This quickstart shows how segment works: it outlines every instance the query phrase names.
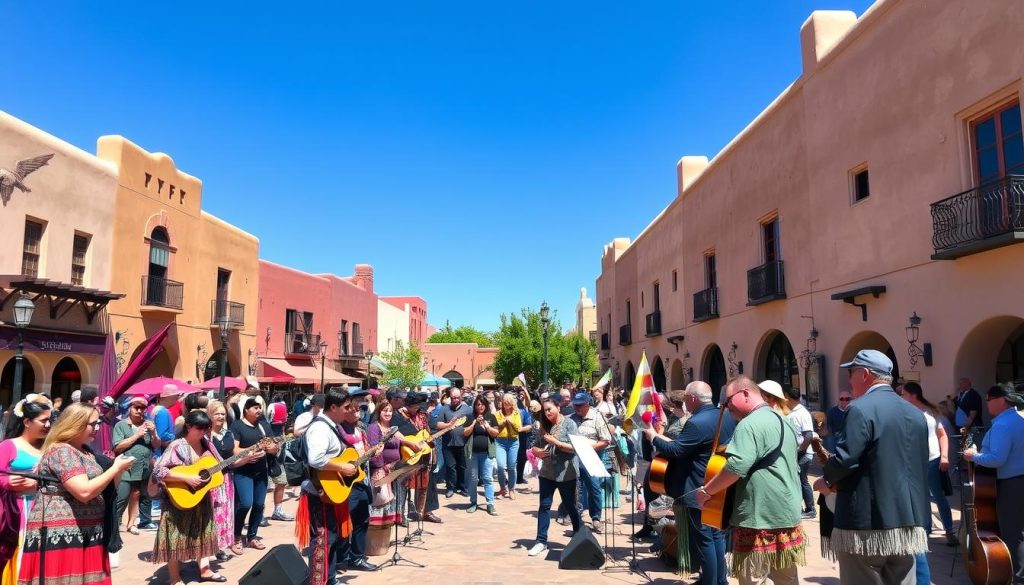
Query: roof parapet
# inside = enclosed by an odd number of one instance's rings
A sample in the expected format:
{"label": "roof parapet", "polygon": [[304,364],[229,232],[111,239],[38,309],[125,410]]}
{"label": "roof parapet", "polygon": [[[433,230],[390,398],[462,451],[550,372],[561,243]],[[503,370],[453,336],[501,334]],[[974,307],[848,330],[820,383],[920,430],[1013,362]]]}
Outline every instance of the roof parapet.
{"label": "roof parapet", "polygon": [[857,15],[851,11],[818,10],[813,12],[803,24],[800,31],[803,72],[804,76],[810,75],[816,70],[819,63],[826,57],[829,52],[857,23]]}

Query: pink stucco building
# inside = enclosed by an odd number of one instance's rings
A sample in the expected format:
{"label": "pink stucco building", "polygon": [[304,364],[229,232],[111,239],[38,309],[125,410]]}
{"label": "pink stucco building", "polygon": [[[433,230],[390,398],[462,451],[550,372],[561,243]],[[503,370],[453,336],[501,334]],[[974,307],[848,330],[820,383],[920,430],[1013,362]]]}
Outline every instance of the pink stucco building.
{"label": "pink stucco building", "polygon": [[427,372],[451,380],[454,386],[470,388],[492,387],[497,385],[492,367],[498,352],[498,348],[484,348],[475,343],[425,343],[423,347],[424,368]]}
{"label": "pink stucco building", "polygon": [[410,345],[414,345],[422,349],[425,342],[428,337],[427,330],[427,304],[425,300],[419,297],[411,296],[390,296],[388,297],[380,297],[381,301],[400,309],[404,310],[408,308],[409,329],[408,336],[408,341]]}
{"label": "pink stucco building", "polygon": [[1016,0],[924,2],[881,0],[858,19],[850,12],[814,12],[799,31],[803,73],[715,157],[684,156],[677,165],[678,192],[635,240],[619,238],[604,247],[597,287],[600,360],[628,387],[645,349],[659,387],[679,387],[695,377],[709,381],[717,389],[730,374],[742,373],[799,387],[815,409],[831,405],[848,380],[837,366],[863,347],[889,352],[903,377],[920,380],[928,396],[937,400],[954,391],[959,376],[970,377],[979,390],[997,381],[1024,379],[1024,315],[1021,303],[1024,224],[1024,165],[1020,104],[1024,58],[1019,36],[1024,23],[1024,4]]}
{"label": "pink stucco building", "polygon": [[[368,371],[366,354],[377,350],[377,297],[373,289],[373,268],[368,265],[356,265],[353,276],[343,277],[330,274],[310,274],[261,259],[259,266],[259,306],[257,314],[257,356],[260,365],[259,378],[262,384],[271,384],[271,390],[293,391],[298,387],[319,387],[322,369],[325,384],[360,384]],[[320,354],[328,356],[326,364],[321,369]]]}

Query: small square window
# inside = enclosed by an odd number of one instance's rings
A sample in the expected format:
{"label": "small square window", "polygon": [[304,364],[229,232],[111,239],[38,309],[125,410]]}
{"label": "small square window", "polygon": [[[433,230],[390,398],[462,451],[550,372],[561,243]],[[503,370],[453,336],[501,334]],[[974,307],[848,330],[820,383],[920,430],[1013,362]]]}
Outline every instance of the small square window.
{"label": "small square window", "polygon": [[862,201],[870,196],[869,171],[865,164],[851,171],[851,180],[852,202],[855,203]]}

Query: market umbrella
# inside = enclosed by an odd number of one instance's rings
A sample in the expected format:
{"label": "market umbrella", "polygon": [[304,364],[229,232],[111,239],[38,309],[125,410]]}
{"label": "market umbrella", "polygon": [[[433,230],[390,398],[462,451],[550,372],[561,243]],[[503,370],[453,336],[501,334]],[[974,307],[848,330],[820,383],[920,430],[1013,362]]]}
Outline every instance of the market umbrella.
{"label": "market umbrella", "polygon": [[[224,389],[232,389],[245,390],[248,384],[246,380],[234,377],[224,377]],[[220,377],[218,376],[205,381],[197,385],[197,388],[205,390],[219,390],[220,386]]]}
{"label": "market umbrella", "polygon": [[185,382],[175,379],[161,376],[143,380],[134,384],[123,393],[129,395],[141,395],[145,396],[158,395],[163,392],[165,385],[173,385],[179,389],[183,395],[202,391],[200,389]]}
{"label": "market umbrella", "polygon": [[[417,386],[431,386],[436,388],[452,386],[451,381],[446,378],[436,376],[423,371],[421,380]],[[390,380],[388,384],[397,385],[401,382],[397,380]]]}

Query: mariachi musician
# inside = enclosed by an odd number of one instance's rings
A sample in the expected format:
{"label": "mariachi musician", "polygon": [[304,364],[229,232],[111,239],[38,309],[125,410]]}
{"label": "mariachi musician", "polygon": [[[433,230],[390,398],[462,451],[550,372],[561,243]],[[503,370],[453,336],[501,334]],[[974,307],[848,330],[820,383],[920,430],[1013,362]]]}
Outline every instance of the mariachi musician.
{"label": "mariachi musician", "polygon": [[1024,420],[1017,411],[1024,405],[1024,397],[1010,385],[995,385],[987,391],[987,409],[992,418],[991,429],[984,435],[980,452],[972,446],[963,453],[964,458],[982,467],[995,468],[997,477],[996,506],[1000,537],[1009,549],[1012,561],[1014,585],[1024,585],[1024,569],[1021,564],[1024,557],[1024,506],[1020,505],[1019,494],[1024,492]]}
{"label": "mariachi musician", "polygon": [[[725,560],[726,543],[725,532],[702,524],[701,513],[695,498],[696,491],[703,485],[706,468],[712,451],[720,410],[713,404],[711,387],[703,381],[693,381],[683,390],[671,390],[668,395],[669,406],[675,415],[681,417],[687,412],[691,413],[677,436],[673,439],[660,434],[651,426],[645,427],[644,433],[657,450],[657,454],[670,462],[665,480],[666,495],[678,499],[681,495],[686,514],[676,517],[677,530],[687,527],[691,550],[697,551],[702,583],[708,585],[726,585],[728,581]],[[719,441],[723,446],[731,439],[735,425],[734,418],[728,416],[723,418]],[[679,551],[680,560],[689,551]]]}
{"label": "mariachi musician", "polygon": [[[421,459],[421,468],[411,474],[408,478],[408,489],[415,491],[415,509],[410,514],[410,518],[414,520],[421,519],[426,522],[443,523],[442,519],[434,512],[439,509],[439,504],[435,482],[431,481],[431,471],[436,463],[437,452],[433,445],[429,445],[432,450],[429,457]],[[409,392],[404,399],[404,408],[398,411],[395,418],[395,424],[402,435],[408,437],[415,435],[429,426],[429,415],[423,411],[423,405],[427,400],[426,396],[418,392]]]}

